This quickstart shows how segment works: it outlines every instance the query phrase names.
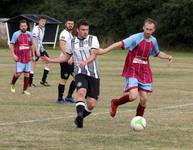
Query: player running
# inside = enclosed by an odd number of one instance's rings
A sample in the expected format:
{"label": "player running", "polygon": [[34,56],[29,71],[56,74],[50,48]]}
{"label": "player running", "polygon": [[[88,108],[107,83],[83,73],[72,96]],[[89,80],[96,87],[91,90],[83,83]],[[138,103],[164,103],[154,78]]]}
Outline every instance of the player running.
{"label": "player running", "polygon": [[169,60],[169,63],[173,62],[172,61],[172,56],[168,55],[165,53],[160,51],[158,45],[156,38],[152,35],[156,29],[156,22],[152,19],[149,18],[144,21],[143,32],[135,34],[121,41],[115,43],[104,49],[100,49],[92,51],[96,54],[101,55],[107,53],[112,50],[118,48],[127,49],[128,51],[127,58],[126,56],[125,64],[123,69],[122,76],[125,77],[125,89],[124,92],[126,93],[119,98],[116,98],[111,100],[111,105],[110,114],[113,118],[116,114],[118,106],[124,104],[128,102],[131,102],[137,99],[137,98],[139,94],[140,100],[136,112],[136,116],[142,116],[144,115],[144,111],[147,105],[148,95],[148,93],[152,92],[152,75],[149,62],[149,57],[151,56]]}
{"label": "player running", "polygon": [[[45,61],[53,63],[60,62],[66,62],[70,59],[71,55],[73,58],[74,66],[75,80],[77,91],[77,98],[76,107],[77,115],[75,121],[77,128],[83,128],[83,119],[89,115],[90,115],[92,111],[95,107],[96,106],[99,93],[100,84],[99,73],[96,61],[96,55],[91,53],[94,49],[99,48],[99,43],[97,37],[92,35],[89,35],[89,25],[87,21],[85,20],[80,20],[77,25],[77,29],[78,35],[71,42],[71,43],[64,56],[56,58],[51,59],[44,57]],[[85,100],[86,97],[86,102]]]}

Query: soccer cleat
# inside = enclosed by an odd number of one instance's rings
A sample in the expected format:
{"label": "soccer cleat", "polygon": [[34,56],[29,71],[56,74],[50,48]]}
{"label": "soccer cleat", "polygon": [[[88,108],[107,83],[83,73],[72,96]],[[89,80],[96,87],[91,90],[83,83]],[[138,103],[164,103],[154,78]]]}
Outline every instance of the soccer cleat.
{"label": "soccer cleat", "polygon": [[74,122],[77,128],[83,128],[83,115],[77,115],[77,116]]}
{"label": "soccer cleat", "polygon": [[114,104],[114,100],[115,100],[117,99],[112,99],[111,102],[110,113],[111,117],[115,117],[117,110],[117,108],[118,106]]}
{"label": "soccer cleat", "polygon": [[29,84],[29,87],[37,87],[36,84],[32,83],[33,84]]}
{"label": "soccer cleat", "polygon": [[47,81],[43,82],[44,81],[40,81],[40,85],[41,84],[46,87],[49,87],[50,85]]}
{"label": "soccer cleat", "polygon": [[58,104],[64,104],[65,102],[65,100],[63,99],[59,99],[55,102]]}
{"label": "soccer cleat", "polygon": [[15,93],[16,92],[15,87],[15,85],[11,85],[11,88],[10,89],[12,93]]}
{"label": "soccer cleat", "polygon": [[70,98],[66,97],[65,100],[66,103],[75,103],[74,99],[72,97]]}
{"label": "soccer cleat", "polygon": [[23,94],[27,95],[31,95],[31,93],[25,90],[24,92],[23,90]]}

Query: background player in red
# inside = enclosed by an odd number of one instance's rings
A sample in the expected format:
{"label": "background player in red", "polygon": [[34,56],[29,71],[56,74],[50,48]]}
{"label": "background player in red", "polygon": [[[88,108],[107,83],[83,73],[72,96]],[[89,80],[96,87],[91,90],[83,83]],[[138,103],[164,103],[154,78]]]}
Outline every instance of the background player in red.
{"label": "background player in red", "polygon": [[168,55],[165,53],[160,51],[157,42],[156,38],[152,35],[156,29],[156,22],[152,19],[149,18],[145,20],[143,28],[144,32],[138,33],[131,36],[121,41],[115,43],[104,49],[93,50],[94,53],[99,55],[104,54],[116,48],[128,49],[128,53],[125,62],[124,68],[122,74],[123,77],[125,77],[125,89],[124,92],[126,93],[119,98],[116,98],[111,100],[111,105],[110,114],[113,118],[116,115],[117,107],[122,104],[136,100],[139,94],[140,100],[136,112],[136,116],[142,116],[144,115],[144,111],[146,107],[148,98],[148,93],[152,91],[152,75],[149,62],[149,57],[151,56],[169,60],[169,63],[173,62],[172,61],[172,56]]}
{"label": "background player in red", "polygon": [[[10,44],[11,56],[12,54],[13,59],[16,63],[16,71],[14,75],[13,76],[11,83],[11,92],[14,93],[15,93],[15,83],[22,73],[24,73],[24,79],[23,90],[23,94],[30,95],[30,94],[27,90],[27,89],[29,82],[29,73],[31,69],[31,46],[33,46],[32,43],[32,37],[31,33],[27,31],[28,26],[26,20],[21,20],[20,23],[20,27],[19,25],[20,30],[16,31],[13,35]],[[32,49],[33,51],[33,48]]]}

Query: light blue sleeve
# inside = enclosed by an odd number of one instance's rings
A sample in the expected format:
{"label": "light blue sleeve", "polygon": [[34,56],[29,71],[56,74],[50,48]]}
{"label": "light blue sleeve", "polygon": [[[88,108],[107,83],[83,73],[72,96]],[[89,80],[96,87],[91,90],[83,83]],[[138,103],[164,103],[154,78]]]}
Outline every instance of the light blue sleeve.
{"label": "light blue sleeve", "polygon": [[156,38],[154,38],[153,43],[153,47],[151,51],[151,54],[150,55],[154,57],[156,57],[159,53],[160,52],[158,44]]}
{"label": "light blue sleeve", "polygon": [[28,33],[32,39],[32,32],[27,31],[27,35]]}
{"label": "light blue sleeve", "polygon": [[140,39],[140,34],[135,34],[127,38],[122,41],[124,45],[123,48],[127,49],[127,50],[131,51],[136,47],[139,42],[141,38]]}
{"label": "light blue sleeve", "polygon": [[14,32],[14,33],[10,42],[10,43],[15,44],[19,35],[19,32]]}

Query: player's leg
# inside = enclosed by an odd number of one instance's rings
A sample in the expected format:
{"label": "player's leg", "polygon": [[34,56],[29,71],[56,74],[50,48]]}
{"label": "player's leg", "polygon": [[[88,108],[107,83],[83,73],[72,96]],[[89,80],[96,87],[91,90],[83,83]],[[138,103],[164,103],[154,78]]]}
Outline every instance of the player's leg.
{"label": "player's leg", "polygon": [[75,125],[76,123],[77,128],[82,128],[83,126],[83,115],[85,107],[85,102],[84,102],[88,87],[88,83],[86,78],[85,75],[81,74],[79,74],[75,76],[75,80],[77,89],[77,96],[76,109],[77,115],[75,121]]}
{"label": "player's leg", "polygon": [[[67,102],[75,103],[74,102],[72,95],[74,91],[76,88],[75,79],[74,79],[73,79],[70,84],[67,96],[65,99]],[[72,65],[68,65],[68,73],[72,75],[73,77],[74,78],[74,64],[70,64]]]}
{"label": "player's leg", "polygon": [[145,109],[147,104],[148,96],[148,95],[152,90],[152,84],[150,83],[145,83],[147,84],[143,83],[139,83],[139,89],[140,101],[136,110],[136,116],[143,116],[144,114]]}
{"label": "player's leg", "polygon": [[97,101],[96,99],[91,97],[87,97],[87,99],[84,110],[83,114],[83,118],[84,118],[91,114],[93,109],[96,107]]}
{"label": "player's leg", "polygon": [[67,72],[67,66],[66,68],[67,64],[65,61],[64,63],[60,63],[60,78],[61,78],[58,85],[58,96],[57,103],[62,104],[64,104],[65,101],[64,101],[63,97],[65,89],[65,87],[68,77],[69,79],[69,74]]}
{"label": "player's leg", "polygon": [[[111,101],[110,114],[113,118],[116,114],[118,106],[124,104],[128,102],[131,102],[137,99],[138,93],[138,80],[135,78],[126,78],[125,85],[125,91],[124,89],[125,93],[119,98],[113,99]],[[129,92],[129,94],[127,93],[125,92]]]}
{"label": "player's leg", "polygon": [[24,65],[22,63],[18,62],[16,62],[16,71],[13,76],[11,82],[11,92],[14,93],[15,93],[16,89],[15,91],[15,84],[18,79],[22,73],[24,69]]}
{"label": "player's leg", "polygon": [[148,98],[148,93],[145,91],[140,90],[139,93],[140,97],[140,101],[136,110],[136,116],[143,116],[144,114],[144,113],[146,106]]}
{"label": "player's leg", "polygon": [[84,113],[83,111],[83,116],[84,118],[91,114],[93,109],[96,107],[97,102],[100,91],[100,79],[96,79],[92,77],[87,77],[88,79],[88,88],[87,93],[86,97],[87,95],[87,100],[85,106]]}
{"label": "player's leg", "polygon": [[36,86],[33,82],[34,74],[36,66],[36,61],[34,60],[32,60],[31,68],[29,80],[29,86],[32,87],[30,86],[36,87]]}
{"label": "player's leg", "polygon": [[65,100],[69,102],[74,103],[74,100],[72,96],[74,91],[75,91],[76,87],[75,80],[73,79],[70,84],[67,96],[65,99]]}
{"label": "player's leg", "polygon": [[31,62],[25,64],[24,73],[23,89],[23,94],[30,95],[31,95],[27,90],[29,83],[29,79],[31,68]]}
{"label": "player's leg", "polygon": [[[47,82],[47,78],[50,70],[50,66],[51,65],[47,64],[44,69],[42,77],[42,81],[41,79],[40,84],[41,84],[47,87],[51,85]],[[41,57],[40,57],[41,59],[44,55],[45,56],[49,57],[48,53],[45,51],[43,52],[41,52]]]}

